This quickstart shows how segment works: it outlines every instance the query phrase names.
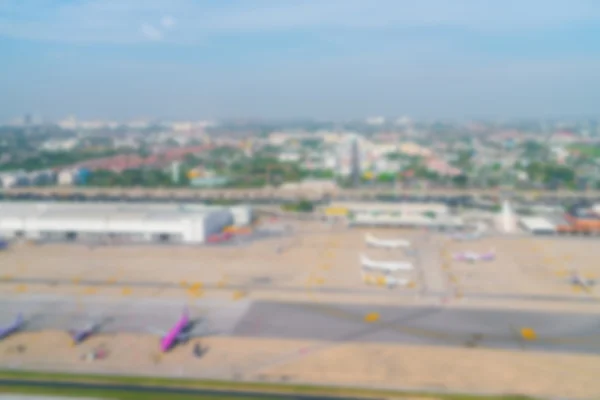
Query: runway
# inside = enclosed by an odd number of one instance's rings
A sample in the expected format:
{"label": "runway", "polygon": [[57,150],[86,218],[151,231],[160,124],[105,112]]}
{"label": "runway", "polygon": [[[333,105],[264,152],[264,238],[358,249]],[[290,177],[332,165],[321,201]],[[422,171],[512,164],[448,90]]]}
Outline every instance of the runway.
{"label": "runway", "polygon": [[[199,321],[193,334],[259,338],[302,339],[335,342],[368,342],[532,350],[600,354],[600,313],[588,314],[553,312],[413,306],[374,306],[354,304],[300,303],[241,300],[236,302],[216,300],[197,300],[190,307],[191,319]],[[9,324],[20,311],[27,321],[26,330],[65,330],[80,328],[93,321],[108,319],[102,327],[102,333],[115,334],[121,332],[150,333],[151,328],[166,330],[177,321],[185,303],[177,300],[139,299],[116,300],[98,297],[87,299],[81,304],[74,304],[72,300],[63,297],[37,295],[22,299],[0,299],[0,325]],[[534,333],[534,337],[523,338],[523,328]],[[376,315],[371,322],[364,322],[367,314]]]}

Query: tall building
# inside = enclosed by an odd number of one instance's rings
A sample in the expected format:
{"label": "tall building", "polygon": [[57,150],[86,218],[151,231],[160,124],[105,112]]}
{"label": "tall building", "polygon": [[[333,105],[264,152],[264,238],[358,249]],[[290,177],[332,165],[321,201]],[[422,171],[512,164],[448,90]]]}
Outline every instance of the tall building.
{"label": "tall building", "polygon": [[359,146],[358,139],[355,137],[352,142],[351,151],[351,176],[352,182],[354,186],[358,186],[360,183],[361,174]]}

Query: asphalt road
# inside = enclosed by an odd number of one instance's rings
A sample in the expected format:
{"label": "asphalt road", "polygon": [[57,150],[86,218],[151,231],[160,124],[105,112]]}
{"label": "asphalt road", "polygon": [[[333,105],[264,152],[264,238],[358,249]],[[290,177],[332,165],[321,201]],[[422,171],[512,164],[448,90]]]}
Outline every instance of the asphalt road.
{"label": "asphalt road", "polygon": [[[534,350],[600,354],[600,313],[584,314],[569,312],[554,312],[414,306],[372,306],[360,304],[296,303],[241,300],[236,302],[199,299],[190,308],[191,318],[197,321],[193,335],[221,335],[237,337],[317,340],[332,342],[370,342]],[[141,299],[114,300],[91,297],[76,305],[72,300],[56,296],[30,296],[22,299],[0,299],[0,325],[4,326],[12,321],[18,312],[22,312],[27,321],[26,329],[36,331],[48,329],[64,330],[81,328],[93,321],[104,321],[102,331],[108,333],[128,332],[147,333],[158,330],[166,330],[177,321],[184,304],[177,300]],[[535,340],[526,340],[521,336],[524,328],[535,331]],[[378,321],[365,322],[365,315],[372,313]]]}

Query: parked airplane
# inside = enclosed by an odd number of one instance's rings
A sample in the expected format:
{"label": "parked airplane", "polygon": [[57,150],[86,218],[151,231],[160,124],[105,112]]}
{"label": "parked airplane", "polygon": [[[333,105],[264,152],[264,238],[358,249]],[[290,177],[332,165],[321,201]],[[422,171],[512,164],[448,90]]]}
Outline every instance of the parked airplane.
{"label": "parked airplane", "polygon": [[486,253],[464,252],[458,253],[454,255],[454,260],[461,261],[473,262],[478,261],[491,261],[495,259],[495,251],[493,249]]}
{"label": "parked airplane", "polygon": [[154,332],[160,335],[161,339],[160,344],[160,348],[162,352],[166,352],[178,343],[185,343],[191,336],[189,331],[193,325],[189,319],[189,315],[187,307],[180,318],[176,323],[170,330],[166,332],[155,329],[153,329]]}
{"label": "parked airplane", "polygon": [[575,285],[580,287],[584,290],[588,292],[595,286],[596,282],[594,279],[589,279],[582,276],[577,270],[573,271],[571,275],[570,282],[573,285]]}
{"label": "parked airplane", "polygon": [[0,328],[0,339],[3,339],[13,334],[22,328],[25,323],[25,321],[23,318],[22,314],[18,314],[14,322],[6,327],[2,328]]}
{"label": "parked airplane", "polygon": [[69,331],[71,337],[74,345],[79,344],[91,336],[99,331],[102,324],[101,322],[92,322],[82,329],[78,330],[74,329]]}
{"label": "parked airplane", "polygon": [[396,240],[382,239],[378,239],[369,233],[365,234],[365,239],[368,246],[383,248],[391,249],[395,249],[405,247],[409,247],[411,242],[404,240],[400,239]]}
{"label": "parked airplane", "polygon": [[360,257],[363,268],[367,270],[372,270],[379,271],[385,273],[390,273],[404,270],[405,271],[413,269],[413,264],[406,262],[391,262],[375,261],[371,260],[363,254],[361,254]]}

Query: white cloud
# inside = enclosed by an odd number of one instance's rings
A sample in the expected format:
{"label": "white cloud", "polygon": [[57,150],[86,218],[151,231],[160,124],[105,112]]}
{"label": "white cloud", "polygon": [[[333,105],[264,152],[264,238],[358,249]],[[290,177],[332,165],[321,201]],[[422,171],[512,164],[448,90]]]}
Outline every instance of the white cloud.
{"label": "white cloud", "polygon": [[[392,27],[419,29],[424,32],[438,26],[464,29],[478,33],[513,33],[517,31],[554,28],[560,25],[600,21],[600,3],[596,0],[512,0],[492,1],[470,0],[325,0],[312,1],[302,0],[240,0],[225,2],[214,2],[191,0],[121,0],[117,1],[85,0],[64,3],[47,0],[2,0],[0,4],[0,35],[25,38],[58,41],[129,43],[163,36],[176,25],[178,29],[177,35],[169,36],[169,41],[192,42],[215,35],[237,33],[308,31],[317,34],[324,32],[345,31],[385,30]],[[135,29],[143,24],[148,25],[141,36]]]}
{"label": "white cloud", "polygon": [[168,16],[164,16],[161,20],[161,26],[165,28],[165,29],[169,29],[175,26],[176,25],[176,21],[174,17],[167,15]]}
{"label": "white cloud", "polygon": [[157,41],[162,39],[163,37],[163,33],[158,29],[152,25],[151,24],[143,23],[140,28],[141,32],[147,39]]}

